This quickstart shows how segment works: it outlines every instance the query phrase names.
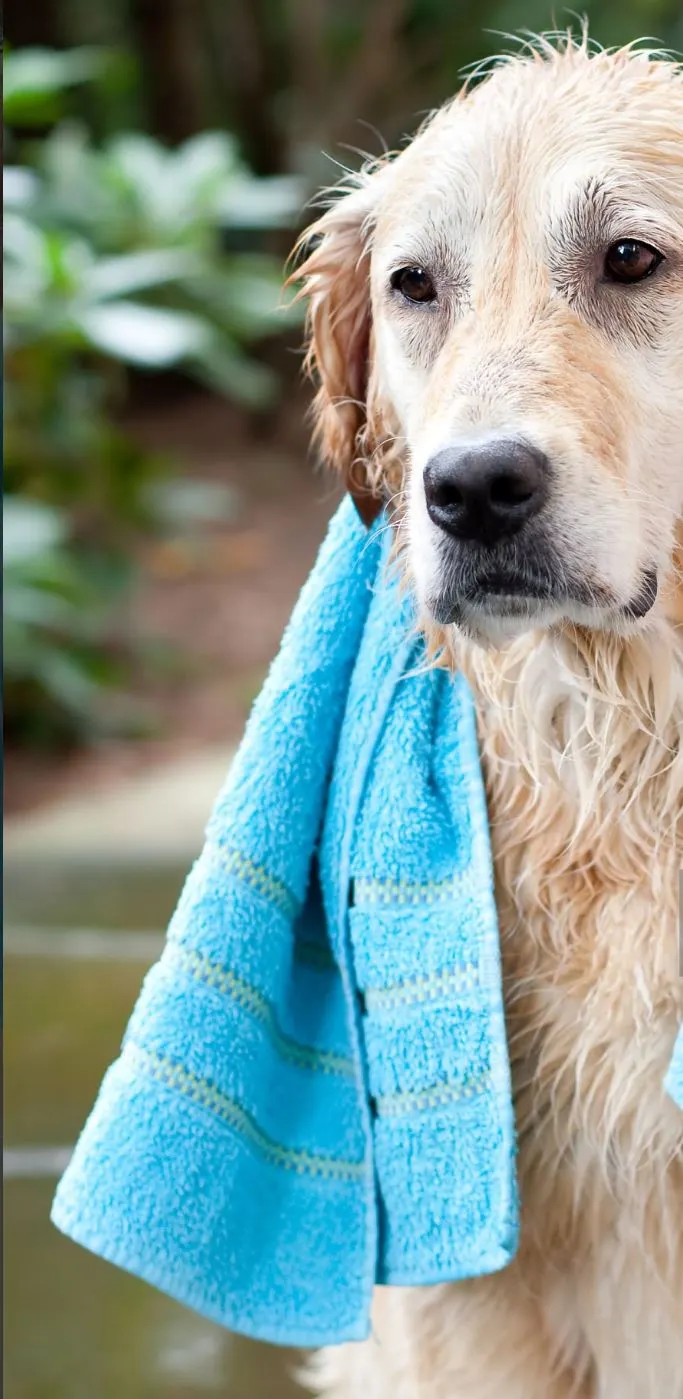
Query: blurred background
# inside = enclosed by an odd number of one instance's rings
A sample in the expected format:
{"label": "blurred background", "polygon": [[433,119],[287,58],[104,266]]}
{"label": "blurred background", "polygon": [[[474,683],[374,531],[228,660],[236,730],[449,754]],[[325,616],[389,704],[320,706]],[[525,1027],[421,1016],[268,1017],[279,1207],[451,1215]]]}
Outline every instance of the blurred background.
{"label": "blurred background", "polygon": [[[283,266],[313,193],[346,166],[395,143],[456,88],[462,67],[510,45],[502,34],[576,24],[576,16],[541,0],[36,0],[8,0],[4,64],[5,428],[4,564],[5,568],[6,1266],[5,1374],[8,1399],[254,1399],[291,1399],[293,1356],[235,1339],[82,1252],[52,1231],[47,1218],[53,1186],[118,1044],[146,967],[154,958],[212,801],[337,499],[335,484],[311,469],[305,416],[309,393],[301,382],[301,317],[281,294]],[[683,49],[682,0],[595,0],[587,6],[593,38],[609,46],[647,35],[670,48]]]}

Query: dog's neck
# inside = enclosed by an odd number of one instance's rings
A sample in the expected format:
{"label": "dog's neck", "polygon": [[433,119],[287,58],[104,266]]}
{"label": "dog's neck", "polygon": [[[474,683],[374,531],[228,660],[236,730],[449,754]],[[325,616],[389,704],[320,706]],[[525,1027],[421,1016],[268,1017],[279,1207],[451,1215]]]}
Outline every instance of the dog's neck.
{"label": "dog's neck", "polygon": [[[683,805],[683,521],[654,612],[642,630],[623,636],[569,625],[524,634],[501,650],[482,648],[453,629],[426,628],[427,649],[437,664],[466,673],[474,692],[493,821],[500,827],[504,812],[543,806],[553,827],[551,844],[583,846],[585,852],[606,842],[609,828],[626,811],[639,811],[644,820],[623,823],[621,845],[625,866],[633,856],[639,864],[665,827],[679,826]],[[652,839],[640,840],[649,821]]]}
{"label": "dog's neck", "polygon": [[[682,597],[679,588],[656,620],[640,632],[626,637],[574,627],[529,632],[502,650],[484,650],[472,642],[452,639],[449,660],[469,674],[482,698],[501,710],[500,722],[512,737],[519,730],[514,746],[520,758],[526,750],[529,774],[539,778],[551,760],[560,766],[576,726],[583,728],[586,751],[593,751],[596,762],[613,747],[607,732],[617,723],[647,733],[648,740],[665,744],[681,735],[671,724],[683,721],[683,629],[677,620]],[[545,756],[535,752],[537,742],[541,743]]]}
{"label": "dog's neck", "polygon": [[637,869],[644,873],[666,831],[679,841],[683,808],[683,591],[679,574],[672,574],[656,617],[641,632],[625,637],[568,627],[526,634],[501,651],[486,651],[468,641],[452,639],[448,661],[467,675],[475,695],[495,839],[500,848],[505,846],[508,823],[511,839],[519,840],[520,825],[545,826],[548,848],[564,863],[571,848],[585,860],[605,860],[616,880],[628,882]]}
{"label": "dog's neck", "polygon": [[596,782],[612,746],[615,726],[625,735],[627,728],[646,734],[651,743],[678,750],[683,722],[683,520],[677,529],[670,567],[663,578],[655,613],[643,629],[625,636],[561,624],[546,631],[530,631],[500,650],[484,650],[452,630],[428,636],[430,646],[448,667],[465,669],[483,701],[506,713],[499,726],[506,731],[517,758],[535,781],[548,774],[548,765],[559,766],[573,746],[572,734],[584,729],[584,752],[592,754]]}
{"label": "dog's neck", "polygon": [[[678,871],[683,861],[683,628],[664,616],[641,634],[625,638],[578,631],[531,633],[497,653],[463,641],[455,661],[468,677],[475,696],[483,770],[485,774],[502,941],[511,986],[525,986],[542,963],[549,986],[562,985],[572,1005],[579,1006],[585,966],[605,967],[605,985],[624,985],[621,1008],[610,1005],[605,1014],[615,1022],[624,1017],[626,1039],[636,1024],[644,1034],[653,1015],[664,1028],[656,1071],[663,1078],[671,1049],[669,1031],[683,1013],[683,993],[676,953]],[[530,1033],[539,1027],[536,1011],[528,1016]],[[595,1043],[598,1058],[605,1047]]]}
{"label": "dog's neck", "polygon": [[[677,581],[648,627],[629,638],[574,629],[529,633],[498,653],[462,640],[450,658],[467,676],[474,691],[489,810],[520,1139],[525,1144],[528,1189],[550,1218],[550,1182],[573,1148],[570,1126],[593,1145],[573,1179],[571,1218],[581,1217],[591,1206],[591,1169],[611,1191],[616,1177],[631,1201],[638,1201],[637,1171],[657,1150],[668,1160],[672,1151],[656,1095],[653,1113],[645,1111],[632,1089],[646,1069],[655,1085],[663,1082],[683,1007],[677,948],[679,870],[683,861],[683,628],[680,624],[681,587]],[[539,1132],[544,1112],[553,1129]]]}

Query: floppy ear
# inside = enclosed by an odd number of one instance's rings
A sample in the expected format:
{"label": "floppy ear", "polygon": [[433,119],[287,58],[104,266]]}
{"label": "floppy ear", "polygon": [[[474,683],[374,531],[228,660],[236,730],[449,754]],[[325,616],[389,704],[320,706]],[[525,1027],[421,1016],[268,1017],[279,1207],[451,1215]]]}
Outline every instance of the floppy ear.
{"label": "floppy ear", "polygon": [[306,369],[319,384],[313,407],[316,439],[325,461],[342,475],[364,518],[377,512],[377,498],[381,497],[385,474],[384,450],[394,441],[379,394],[377,378],[373,371],[373,341],[370,290],[370,248],[380,173],[368,176],[362,186],[340,196],[329,210],[303,234],[298,246],[308,254],[289,280],[302,283],[298,295],[308,299]]}

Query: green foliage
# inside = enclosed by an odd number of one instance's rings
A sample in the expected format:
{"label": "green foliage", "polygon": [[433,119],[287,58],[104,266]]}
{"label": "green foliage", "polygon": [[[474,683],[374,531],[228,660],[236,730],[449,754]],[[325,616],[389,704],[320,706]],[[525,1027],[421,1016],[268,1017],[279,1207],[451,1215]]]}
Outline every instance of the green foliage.
{"label": "green foliage", "polygon": [[[280,306],[280,263],[263,251],[226,251],[224,229],[269,229],[291,219],[301,196],[297,181],[254,179],[243,165],[231,136],[214,132],[195,137],[173,152],[143,134],[121,135],[98,148],[82,127],[64,120],[26,149],[26,160],[5,170],[5,375],[6,705],[9,724],[26,732],[89,727],[104,714],[103,688],[121,678],[114,631],[114,613],[132,580],[135,535],[154,524],[153,486],[168,467],[143,455],[115,424],[127,394],[128,371],[177,369],[254,409],[269,403],[278,389],[272,373],[249,352],[257,340],[282,329],[292,316]],[[24,127],[40,126],[59,111],[66,87],[92,78],[105,60],[95,51],[59,54],[28,49],[6,57],[6,111]]]}
{"label": "green foliage", "polygon": [[[265,252],[273,231],[292,225],[307,193],[291,170],[304,171],[308,187],[331,182],[337,172],[330,158],[355,161],[344,147],[393,145],[457,87],[464,67],[513,44],[518,31],[580,25],[576,10],[544,0],[237,0],[205,0],[132,8],[127,0],[49,0],[44,8],[55,42],[79,45],[63,52],[39,47],[11,52],[5,58],[5,109],[10,163],[5,172],[6,462],[8,570],[6,651],[8,720],[91,726],[110,679],[121,670],[112,621],[133,572],[135,534],[152,527],[167,485],[167,466],[144,457],[115,425],[131,371],[175,369],[256,410],[271,401],[278,385],[256,354],[257,341],[289,324],[280,302],[281,265]],[[592,38],[609,46],[642,37],[683,48],[682,0],[587,0]],[[149,123],[178,143],[172,150],[148,135],[118,133],[122,111],[147,113]],[[208,129],[226,120],[239,139]],[[109,139],[94,142],[92,124]],[[262,176],[253,177],[239,151]]]}
{"label": "green foliage", "polygon": [[6,54],[4,66],[3,106],[5,124],[10,127],[41,127],[56,120],[62,115],[67,89],[91,81],[102,74],[106,65],[106,56],[101,50],[83,47],[69,52],[61,52],[38,47]]}
{"label": "green foliage", "polygon": [[10,734],[34,741],[70,735],[74,731],[90,735],[98,731],[104,718],[106,688],[121,681],[125,674],[124,659],[112,644],[103,645],[103,629],[107,626],[113,591],[112,578],[104,588],[96,568],[88,569],[86,556],[68,544],[66,516],[60,511],[19,496],[7,496],[4,505],[4,639],[6,720]]}

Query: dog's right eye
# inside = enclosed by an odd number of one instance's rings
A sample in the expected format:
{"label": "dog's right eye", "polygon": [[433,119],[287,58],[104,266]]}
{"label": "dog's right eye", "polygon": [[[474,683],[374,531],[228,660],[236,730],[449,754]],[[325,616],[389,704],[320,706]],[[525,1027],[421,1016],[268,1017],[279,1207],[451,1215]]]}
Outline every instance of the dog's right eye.
{"label": "dog's right eye", "polygon": [[652,275],[664,260],[663,256],[656,248],[639,240],[629,238],[620,240],[609,248],[606,255],[604,270],[606,279],[610,281],[625,284],[637,283]]}
{"label": "dog's right eye", "polygon": [[432,280],[428,273],[422,268],[417,266],[410,266],[397,269],[391,274],[390,283],[392,290],[398,291],[407,300],[415,303],[432,301],[436,299],[436,291]]}

